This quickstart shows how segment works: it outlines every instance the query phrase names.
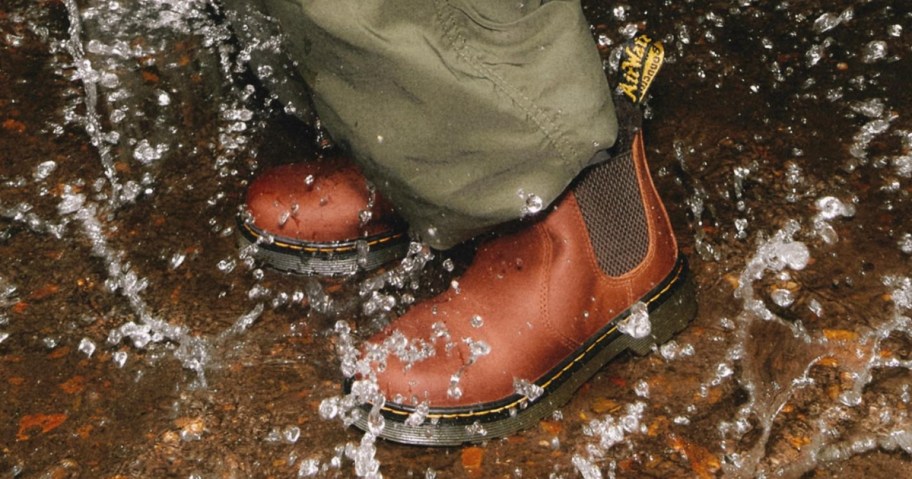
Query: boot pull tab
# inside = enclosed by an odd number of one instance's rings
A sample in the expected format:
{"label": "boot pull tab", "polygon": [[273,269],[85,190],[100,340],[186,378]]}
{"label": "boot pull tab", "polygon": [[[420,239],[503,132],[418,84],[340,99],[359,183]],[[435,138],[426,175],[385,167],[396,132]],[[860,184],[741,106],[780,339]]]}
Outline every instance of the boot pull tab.
{"label": "boot pull tab", "polygon": [[635,106],[639,107],[646,96],[648,90],[664,62],[664,48],[661,41],[655,40],[644,34],[629,40],[622,48],[618,66],[618,77],[617,96],[628,100]]}

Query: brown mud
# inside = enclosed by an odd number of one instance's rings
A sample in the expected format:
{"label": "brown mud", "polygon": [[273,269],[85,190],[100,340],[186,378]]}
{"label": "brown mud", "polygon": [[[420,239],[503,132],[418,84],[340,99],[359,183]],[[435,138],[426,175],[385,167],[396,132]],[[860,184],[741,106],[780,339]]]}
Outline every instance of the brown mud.
{"label": "brown mud", "polygon": [[[581,477],[573,456],[593,462],[605,477],[912,477],[910,401],[912,338],[901,326],[912,291],[884,278],[912,276],[912,254],[899,246],[912,229],[912,179],[900,166],[910,152],[912,97],[912,5],[886,1],[779,1],[641,1],[627,8],[623,21],[605,2],[583,2],[607,58],[629,24],[665,40],[670,60],[652,89],[645,129],[652,169],[698,283],[699,315],[664,354],[620,357],[588,382],[555,419],[512,437],[461,448],[422,448],[377,441],[377,455],[384,477]],[[368,331],[377,324],[359,313],[358,280],[325,283],[243,267],[232,230],[245,185],[257,167],[313,157],[313,133],[273,104],[267,106],[260,86],[248,100],[254,113],[243,149],[226,148],[219,109],[229,88],[220,78],[214,48],[190,34],[173,49],[149,57],[124,74],[140,79],[135,87],[171,91],[173,149],[149,167],[116,150],[116,177],[154,190],[99,217],[109,250],[123,253],[120,265],[149,283],[139,293],[149,314],[204,340],[205,384],[171,340],[136,348],[128,341],[108,342],[110,331],[138,318],[138,305],[107,287],[112,273],[76,220],[66,221],[59,238],[48,229],[64,220],[57,207],[66,193],[84,193],[101,209],[106,189],[104,166],[82,123],[65,121],[66,114],[85,115],[84,92],[66,51],[50,45],[67,37],[69,21],[65,2],[10,0],[0,7],[0,274],[0,478],[187,478],[298,477],[306,460],[322,468],[316,477],[354,477],[353,464],[342,454],[345,444],[361,441],[362,432],[319,417],[320,401],[342,393],[332,325],[341,318]],[[804,270],[767,273],[747,286],[743,272],[761,244],[791,219],[800,222],[795,238],[808,246],[812,258]],[[588,433],[592,419],[618,418],[634,403],[645,403],[638,428],[612,447],[599,447],[599,437]],[[827,195],[855,206],[855,215],[826,221],[839,238],[830,244],[814,225],[816,200]],[[813,30],[816,18],[852,7],[853,18],[823,33]],[[448,279],[440,266],[444,252],[430,264],[425,294]],[[763,320],[743,302],[745,287],[776,317]],[[265,309],[245,332],[225,333],[260,303]],[[885,111],[868,117],[852,106],[872,98],[881,99]],[[874,119],[887,119],[887,128],[863,142],[859,133]],[[865,48],[874,40],[886,42],[886,58],[865,58]],[[339,307],[332,314],[315,304],[320,287]],[[46,179],[36,180],[36,166],[51,159],[57,166]],[[810,66],[808,51],[830,38],[820,61]],[[773,297],[784,288],[795,301],[779,307]],[[135,128],[162,129],[152,113]],[[25,202],[39,222],[13,210]],[[253,81],[241,71],[237,83]]]}

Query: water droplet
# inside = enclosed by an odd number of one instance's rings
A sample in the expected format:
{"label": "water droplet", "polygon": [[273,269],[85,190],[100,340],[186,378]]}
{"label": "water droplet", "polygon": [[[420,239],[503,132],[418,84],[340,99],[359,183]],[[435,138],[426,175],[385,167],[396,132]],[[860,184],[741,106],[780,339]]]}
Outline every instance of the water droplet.
{"label": "water droplet", "polygon": [[468,346],[469,354],[468,365],[476,362],[479,358],[490,354],[491,348],[485,341],[476,341],[470,338],[466,338],[462,341]]}
{"label": "water droplet", "polygon": [[617,31],[625,38],[632,38],[639,32],[639,28],[638,24],[634,23],[630,23],[622,27]]}
{"label": "water droplet", "polygon": [[908,233],[904,233],[898,242],[898,246],[903,253],[908,255],[912,255],[912,234]]}
{"label": "water droplet", "polygon": [[184,262],[186,258],[186,254],[181,252],[173,254],[169,261],[169,266],[170,264],[171,269],[176,269],[181,266]]}
{"label": "water droplet", "polygon": [[466,430],[469,434],[483,436],[487,435],[487,430],[483,427],[479,421],[475,421],[474,423],[465,427]]}
{"label": "water droplet", "polygon": [[152,146],[147,139],[142,139],[137,145],[133,153],[133,158],[144,164],[149,164],[162,158],[163,154],[168,148],[164,145]]}
{"label": "water droplet", "polygon": [[866,45],[862,51],[861,60],[865,63],[873,63],[886,57],[888,49],[887,43],[884,41],[871,41]]}
{"label": "water droplet", "polygon": [[280,228],[284,227],[288,220],[291,216],[291,212],[290,211],[286,211],[282,213],[278,219],[278,224],[276,225]]}
{"label": "water droplet", "polygon": [[525,216],[537,213],[544,207],[544,202],[538,195],[531,193],[526,194],[523,190],[519,190],[517,193],[519,197],[523,200],[523,206],[521,209],[521,216]]}
{"label": "water droplet", "polygon": [[122,368],[125,364],[128,358],[128,353],[124,351],[116,351],[112,356],[112,360],[118,368]]}
{"label": "water droplet", "polygon": [[449,386],[447,390],[447,395],[449,398],[457,400],[462,397],[463,393],[462,389],[459,387],[460,375],[459,373],[456,373],[451,376]]}
{"label": "water droplet", "polygon": [[36,167],[33,176],[36,181],[42,181],[49,177],[57,167],[56,162],[49,160],[41,163]]}
{"label": "water droplet", "polygon": [[781,307],[787,307],[794,303],[795,298],[791,291],[787,289],[781,288],[773,291],[770,296],[774,303]]}
{"label": "water droplet", "polygon": [[80,342],[78,346],[78,350],[90,358],[96,349],[96,346],[94,342],[87,338],[83,338]]}
{"label": "water droplet", "polygon": [[306,459],[300,463],[297,474],[299,478],[311,477],[314,476],[320,472],[320,461],[316,459]]}
{"label": "water droplet", "polygon": [[424,423],[427,417],[429,410],[429,404],[426,402],[421,402],[415,409],[407,418],[404,423],[408,426],[415,427],[419,426]]}
{"label": "water droplet", "polygon": [[513,382],[514,392],[519,395],[524,396],[532,403],[542,396],[544,389],[540,386],[525,379],[515,378]]}
{"label": "water droplet", "polygon": [[287,427],[283,429],[282,434],[283,438],[286,443],[293,444],[297,442],[300,437],[301,431],[299,427],[292,425]]}
{"label": "water droplet", "polygon": [[327,420],[333,419],[338,416],[341,410],[340,405],[340,401],[338,397],[331,397],[321,401],[319,408],[319,413],[322,419]]}
{"label": "water droplet", "polygon": [[638,380],[634,387],[634,391],[637,396],[644,398],[648,398],[650,390],[649,385],[645,380]]}
{"label": "water droplet", "polygon": [[228,259],[224,259],[218,262],[217,265],[218,270],[226,274],[231,272],[236,266],[236,261],[232,257]]}
{"label": "water droplet", "polygon": [[618,330],[623,333],[637,339],[647,337],[651,332],[651,322],[649,317],[648,308],[644,302],[636,302],[631,308],[630,314],[618,323]]}

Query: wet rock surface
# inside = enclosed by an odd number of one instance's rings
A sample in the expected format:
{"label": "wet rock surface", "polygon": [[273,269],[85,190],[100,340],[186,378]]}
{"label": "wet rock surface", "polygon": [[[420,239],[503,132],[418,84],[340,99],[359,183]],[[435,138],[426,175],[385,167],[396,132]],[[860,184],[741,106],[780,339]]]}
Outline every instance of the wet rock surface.
{"label": "wet rock surface", "polygon": [[315,158],[324,139],[300,122],[264,88],[274,72],[247,69],[252,51],[239,47],[217,7],[201,1],[9,1],[0,10],[0,265],[0,477],[213,477],[351,477],[379,472],[388,477],[906,477],[912,474],[912,338],[909,333],[912,310],[912,130],[910,98],[912,7],[889,1],[691,2],[646,1],[635,5],[583,2],[609,71],[614,50],[638,29],[664,40],[669,60],[652,91],[645,129],[652,168],[699,286],[699,315],[688,329],[649,356],[624,356],[603,369],[553,418],[515,436],[460,448],[421,448],[376,441],[328,416],[341,390],[340,350],[380,327],[406,303],[450,285],[469,255],[415,250],[408,265],[343,281],[321,282],[259,269],[236,244],[235,220],[245,185],[260,167]]}

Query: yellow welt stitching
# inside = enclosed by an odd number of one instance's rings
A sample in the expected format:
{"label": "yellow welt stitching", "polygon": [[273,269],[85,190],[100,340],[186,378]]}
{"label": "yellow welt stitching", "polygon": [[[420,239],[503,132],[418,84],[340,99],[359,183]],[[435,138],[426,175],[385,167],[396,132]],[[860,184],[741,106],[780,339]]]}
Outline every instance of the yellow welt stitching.
{"label": "yellow welt stitching", "polygon": [[[351,245],[328,247],[318,247],[306,246],[274,240],[273,244],[282,248],[308,252],[309,253],[336,253],[349,252],[355,250],[357,246],[349,246]],[[379,244],[386,243],[403,237],[404,233],[397,233],[391,235],[379,238],[368,242],[368,246],[373,246]],[[244,224],[244,229],[257,239],[263,237],[257,231],[253,230],[251,226]]]}
{"label": "yellow welt stitching", "polygon": [[[518,406],[529,401],[525,396],[513,402],[501,407],[482,411],[472,411],[465,413],[437,413],[428,414],[426,418],[433,419],[453,419],[477,417],[485,416],[498,413]],[[546,388],[574,366],[581,361],[584,356],[597,346],[609,336],[617,330],[616,326],[607,331],[563,368],[552,377],[542,384],[541,388]],[[651,297],[646,302],[647,306],[656,300],[676,284],[684,270],[683,264],[677,270],[674,277],[666,286]],[[400,410],[392,409],[388,406],[383,406],[382,410],[396,415],[405,416],[411,414]]]}

